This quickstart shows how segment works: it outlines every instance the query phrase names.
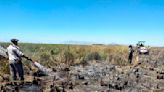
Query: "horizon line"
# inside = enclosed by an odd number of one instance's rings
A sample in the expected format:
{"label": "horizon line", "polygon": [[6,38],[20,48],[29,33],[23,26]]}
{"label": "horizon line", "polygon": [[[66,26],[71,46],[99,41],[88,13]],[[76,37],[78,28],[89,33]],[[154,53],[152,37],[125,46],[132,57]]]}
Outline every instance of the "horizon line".
{"label": "horizon line", "polygon": [[[112,43],[92,43],[88,44],[84,43],[86,44],[80,43],[71,43],[57,42],[53,42],[49,43],[48,41],[48,43],[44,42],[28,42],[24,41],[23,43],[22,41],[18,43],[29,44],[48,44],[46,45],[50,44],[54,44],[55,46],[55,44],[68,45],[118,45],[127,46],[131,45],[136,46],[136,44],[126,44]],[[154,47],[164,47],[164,46],[154,45],[149,45],[147,46]],[[0,43],[12,43],[9,41],[0,41]],[[69,41],[68,40],[68,42],[69,42]],[[79,42],[80,42],[80,41],[79,40]],[[84,41],[83,40],[83,42],[84,42]],[[87,42],[87,41],[86,40],[86,42]]]}

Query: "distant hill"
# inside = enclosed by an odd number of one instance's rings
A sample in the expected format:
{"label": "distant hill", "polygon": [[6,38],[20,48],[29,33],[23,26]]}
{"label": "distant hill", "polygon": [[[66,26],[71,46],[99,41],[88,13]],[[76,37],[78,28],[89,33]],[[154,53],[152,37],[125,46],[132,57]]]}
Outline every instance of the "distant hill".
{"label": "distant hill", "polygon": [[94,44],[94,42],[82,41],[63,41],[65,42],[61,42],[61,44],[71,44],[84,45],[90,45]]}

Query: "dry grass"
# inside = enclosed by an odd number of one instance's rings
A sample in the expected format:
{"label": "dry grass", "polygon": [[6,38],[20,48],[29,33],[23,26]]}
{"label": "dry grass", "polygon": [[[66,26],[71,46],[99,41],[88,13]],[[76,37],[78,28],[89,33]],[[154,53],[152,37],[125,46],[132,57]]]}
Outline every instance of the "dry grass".
{"label": "dry grass", "polygon": [[[52,44],[30,44],[22,43],[24,44],[20,44],[20,46],[23,52],[28,56],[44,65],[48,67],[53,67],[59,65],[60,63],[64,63],[70,65],[74,65],[84,63],[89,61],[96,60],[103,62],[106,61],[110,63],[122,66],[128,65],[128,48],[127,46],[111,45],[88,45],[90,46],[84,45],[70,45]],[[164,54],[163,56],[164,50],[163,48],[152,48],[150,61],[159,61],[164,60]],[[0,71],[6,73],[8,73],[8,61],[3,59],[0,59],[0,69],[1,67]],[[28,69],[30,66],[29,62],[25,60],[23,60],[25,66],[25,70],[29,70]],[[138,61],[137,58],[137,54],[135,52],[134,59],[135,63],[139,62]],[[6,43],[1,44],[2,46],[6,47],[10,44]]]}
{"label": "dry grass", "polygon": [[[86,61],[98,60],[104,62],[102,61],[107,61],[114,64],[122,65],[126,65],[127,63],[128,51],[126,46],[115,46],[111,45],[107,46],[91,45],[90,46],[84,45],[62,45],[56,44],[58,45],[52,44],[27,44],[23,43],[25,44],[20,44],[20,46],[23,52],[28,56],[44,65],[48,67],[52,67],[57,65],[61,63],[64,63],[69,65],[73,65],[82,63]],[[7,67],[8,65],[6,60],[1,59],[0,61],[2,61],[1,64],[1,71],[8,73]],[[23,59],[24,64],[29,67],[30,66],[28,61],[24,60]],[[10,44],[6,43],[3,43],[2,46],[6,47]]]}

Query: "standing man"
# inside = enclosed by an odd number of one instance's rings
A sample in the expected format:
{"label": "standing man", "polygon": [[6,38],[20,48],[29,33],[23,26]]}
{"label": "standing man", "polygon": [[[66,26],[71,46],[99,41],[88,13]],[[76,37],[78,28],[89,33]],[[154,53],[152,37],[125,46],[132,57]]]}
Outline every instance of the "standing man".
{"label": "standing man", "polygon": [[128,60],[130,64],[132,63],[134,50],[133,51],[133,46],[131,45],[129,45],[129,55]]}
{"label": "standing man", "polygon": [[[10,73],[13,81],[15,81],[17,80],[17,73],[21,82],[20,85],[23,85],[24,81],[24,72],[22,64],[22,57],[26,58],[27,59],[29,58],[27,57],[22,53],[24,52],[21,52],[18,46],[18,41],[20,40],[15,39],[11,39],[11,45],[8,46],[7,51],[9,59],[9,61]],[[14,85],[18,85],[16,84],[18,83],[14,82]]]}

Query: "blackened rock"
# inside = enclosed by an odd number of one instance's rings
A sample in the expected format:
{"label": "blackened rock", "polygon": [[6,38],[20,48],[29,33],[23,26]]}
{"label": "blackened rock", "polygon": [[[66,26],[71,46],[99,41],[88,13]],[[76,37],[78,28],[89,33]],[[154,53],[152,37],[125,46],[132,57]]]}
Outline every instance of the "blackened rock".
{"label": "blackened rock", "polygon": [[115,88],[117,90],[122,90],[124,88],[119,85],[115,85],[114,89]]}
{"label": "blackened rock", "polygon": [[124,87],[128,85],[128,81],[125,81],[124,86]]}
{"label": "blackened rock", "polygon": [[73,85],[72,83],[69,85],[69,89],[73,89]]}
{"label": "blackened rock", "polygon": [[149,68],[149,70],[154,71],[154,68],[150,67],[152,68]]}
{"label": "blackened rock", "polygon": [[111,84],[109,84],[109,88],[113,88],[113,85]]}
{"label": "blackened rock", "polygon": [[52,68],[53,73],[54,72],[57,72],[56,68]]}
{"label": "blackened rock", "polygon": [[164,71],[162,71],[158,73],[163,74],[164,74]]}
{"label": "blackened rock", "polygon": [[55,87],[51,86],[50,92],[62,92],[60,88],[56,86]]}
{"label": "blackened rock", "polygon": [[80,75],[78,75],[78,79],[80,80],[84,80],[86,78],[84,76]]}
{"label": "blackened rock", "polygon": [[40,80],[35,78],[34,76],[34,80],[33,78],[32,84],[37,85],[39,85]]}
{"label": "blackened rock", "polygon": [[9,81],[10,79],[10,75],[6,74],[3,75],[3,80]]}
{"label": "blackened rock", "polygon": [[64,71],[70,71],[70,69],[68,68],[64,68],[63,72]]}
{"label": "blackened rock", "polygon": [[108,86],[107,82],[106,84],[102,79],[100,82],[101,87],[102,86]]}
{"label": "blackened rock", "polygon": [[157,79],[164,79],[164,76],[162,75],[157,75]]}
{"label": "blackened rock", "polygon": [[43,71],[39,71],[39,70],[32,75],[38,77],[47,76],[47,73],[46,75]]}

